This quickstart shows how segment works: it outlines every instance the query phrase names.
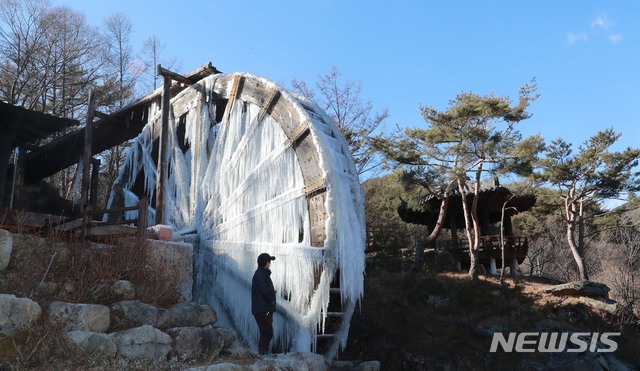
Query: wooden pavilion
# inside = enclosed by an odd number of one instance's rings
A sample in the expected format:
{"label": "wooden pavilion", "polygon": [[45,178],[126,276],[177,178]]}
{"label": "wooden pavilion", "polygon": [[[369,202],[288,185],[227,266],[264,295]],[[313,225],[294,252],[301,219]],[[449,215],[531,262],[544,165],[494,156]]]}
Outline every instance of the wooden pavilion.
{"label": "wooden pavilion", "polygon": [[[514,195],[508,188],[497,185],[493,187],[484,188],[480,191],[477,209],[478,217],[481,229],[478,254],[478,262],[484,265],[491,274],[497,274],[497,267],[502,265],[502,252],[500,246],[500,225],[504,208],[505,263],[509,264],[511,272],[515,272],[518,265],[525,259],[528,249],[528,241],[526,237],[514,236],[511,218],[518,213],[530,210],[535,204],[536,200],[534,195]],[[461,195],[456,192],[450,196],[444,227],[450,231],[451,239],[437,242],[437,247],[450,251],[457,263],[459,270],[468,269],[470,264],[469,245],[466,237],[458,237],[459,230],[463,230],[465,222]],[[398,213],[403,222],[425,225],[432,231],[435,226],[438,216],[441,201],[434,197],[430,197],[425,200],[421,210],[411,209],[404,200],[398,208]],[[466,201],[470,209],[474,194],[467,194]]]}

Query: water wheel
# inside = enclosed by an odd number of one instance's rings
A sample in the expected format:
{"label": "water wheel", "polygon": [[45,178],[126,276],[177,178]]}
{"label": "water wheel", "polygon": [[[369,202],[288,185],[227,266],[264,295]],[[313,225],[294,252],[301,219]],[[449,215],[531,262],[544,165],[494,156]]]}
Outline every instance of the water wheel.
{"label": "water wheel", "polygon": [[[364,215],[363,196],[351,155],[344,139],[329,117],[313,103],[265,79],[249,74],[216,74],[202,80],[172,98],[170,112],[168,182],[164,191],[163,216],[177,230],[176,234],[194,240],[195,273],[194,294],[198,301],[212,304],[223,321],[234,327],[249,344],[256,348],[258,329],[251,314],[250,286],[258,255],[264,251],[278,258],[272,265],[272,277],[278,296],[274,327],[275,349],[285,351],[317,351],[330,360],[346,342],[350,321],[356,304],[363,292],[364,254]],[[136,205],[141,196],[154,198],[160,115],[156,105],[150,109],[148,124],[134,141],[111,195],[111,207]]]}

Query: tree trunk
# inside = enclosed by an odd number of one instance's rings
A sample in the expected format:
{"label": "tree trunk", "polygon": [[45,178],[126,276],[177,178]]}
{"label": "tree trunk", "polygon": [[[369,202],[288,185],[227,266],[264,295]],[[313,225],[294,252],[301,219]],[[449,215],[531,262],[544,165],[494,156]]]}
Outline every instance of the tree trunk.
{"label": "tree trunk", "polygon": [[422,241],[417,241],[415,259],[412,269],[414,271],[420,271],[424,264],[424,249],[428,246],[435,246],[437,238],[438,238],[444,226],[444,222],[446,218],[449,201],[449,197],[456,182],[451,182],[445,191],[441,201],[438,218],[434,227],[434,228],[424,242]]}
{"label": "tree trunk", "polygon": [[464,188],[464,184],[459,182],[458,187],[461,197],[465,222],[465,231],[467,238],[469,247],[470,261],[469,276],[472,280],[476,280],[478,278],[477,259],[477,241],[474,241],[474,238],[472,234],[472,223],[470,215],[470,211],[466,201],[467,192]]}
{"label": "tree trunk", "polygon": [[579,279],[582,280],[589,280],[589,279],[584,262],[584,258],[580,250],[576,244],[574,238],[575,222],[571,221],[567,221],[567,240],[575,261],[577,265],[579,274]]}

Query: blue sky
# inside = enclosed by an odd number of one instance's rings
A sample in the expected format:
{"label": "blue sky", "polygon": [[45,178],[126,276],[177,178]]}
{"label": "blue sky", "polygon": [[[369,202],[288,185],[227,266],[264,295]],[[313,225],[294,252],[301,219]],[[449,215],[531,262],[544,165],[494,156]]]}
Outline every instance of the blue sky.
{"label": "blue sky", "polygon": [[424,125],[418,109],[420,103],[442,109],[460,92],[491,93],[517,98],[518,88],[536,77],[540,98],[529,108],[534,117],[519,125],[524,134],[540,133],[547,141],[559,137],[577,145],[601,129],[611,127],[622,134],[618,148],[638,145],[640,133],[636,111],[640,99],[640,1],[398,1],[312,0],[283,1],[127,0],[53,0],[54,5],[66,5],[86,15],[90,24],[100,26],[105,17],[117,11],[127,14],[133,22],[133,46],[138,49],[145,38],[155,33],[166,47],[164,56],[182,61],[182,72],[187,72],[209,61],[224,72],[244,71],[260,75],[288,87],[293,77],[311,82],[336,65],[345,77],[363,83],[363,97],[371,100],[377,110],[387,107],[391,110],[386,128]]}

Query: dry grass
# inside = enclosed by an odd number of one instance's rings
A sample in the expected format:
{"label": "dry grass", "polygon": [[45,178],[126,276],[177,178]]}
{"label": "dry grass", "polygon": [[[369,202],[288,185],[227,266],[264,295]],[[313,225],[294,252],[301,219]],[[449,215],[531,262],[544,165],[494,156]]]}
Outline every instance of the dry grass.
{"label": "dry grass", "polygon": [[[360,310],[355,313],[346,350],[342,357],[348,359],[377,359],[381,361],[384,369],[504,369],[507,365],[514,368],[524,355],[513,353],[489,353],[493,331],[518,332],[539,331],[543,328],[565,331],[572,329],[587,331],[621,331],[625,334],[616,355],[630,362],[640,362],[637,350],[640,345],[640,325],[628,321],[624,324],[622,317],[592,310],[582,304],[572,305],[562,304],[562,299],[542,292],[553,283],[542,279],[517,278],[507,278],[502,285],[498,278],[481,276],[478,281],[471,281],[465,273],[439,273],[403,271],[380,269],[380,265],[369,265],[365,278],[365,294]],[[579,323],[568,323],[563,313],[581,315]],[[540,357],[539,362],[545,363],[544,355],[535,354],[530,357]]]}
{"label": "dry grass", "polygon": [[44,313],[37,322],[27,330],[17,332],[10,336],[0,335],[0,370],[44,370],[59,369],[82,370],[92,369],[163,370],[183,369],[191,364],[173,359],[155,362],[145,361],[132,361],[119,357],[106,359],[84,354],[66,338],[63,330],[49,323],[46,311],[50,302],[61,301],[110,305],[120,299],[113,296],[112,284],[118,280],[129,280],[141,294],[135,298],[162,308],[176,303],[178,294],[170,278],[173,273],[159,271],[147,264],[147,245],[135,246],[135,239],[113,239],[95,248],[76,242],[64,241],[64,236],[51,234],[46,236],[28,235],[14,235],[14,247],[10,263],[6,270],[0,272],[0,291],[22,297],[29,298],[39,303]]}

